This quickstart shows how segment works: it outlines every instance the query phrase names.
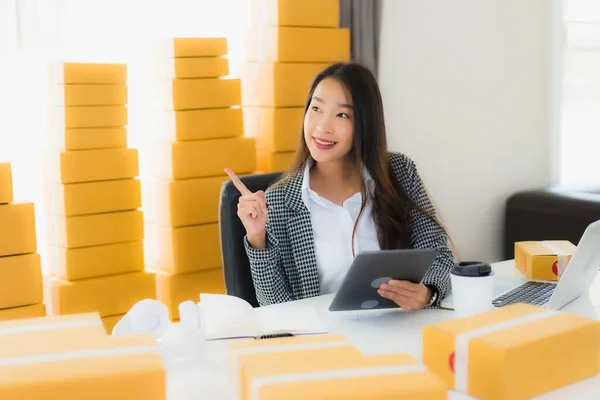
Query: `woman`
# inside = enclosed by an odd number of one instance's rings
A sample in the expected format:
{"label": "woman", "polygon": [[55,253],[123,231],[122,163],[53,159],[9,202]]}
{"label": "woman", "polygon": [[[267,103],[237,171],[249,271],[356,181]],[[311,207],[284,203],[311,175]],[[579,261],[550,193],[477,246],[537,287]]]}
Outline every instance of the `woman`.
{"label": "woman", "polygon": [[265,192],[251,193],[230,170],[225,170],[242,194],[238,206],[238,214],[247,232],[244,239],[258,302],[261,306],[336,292],[356,252],[386,249],[421,248],[437,249],[440,253],[421,284],[392,280],[380,286],[378,293],[408,311],[435,306],[448,293],[450,285],[449,271],[455,263],[447,242],[447,236],[437,217],[414,164],[407,156],[397,153],[388,153],[382,101],[376,80],[369,70],[355,63],[332,64],[314,79],[306,104],[303,131],[294,166]]}

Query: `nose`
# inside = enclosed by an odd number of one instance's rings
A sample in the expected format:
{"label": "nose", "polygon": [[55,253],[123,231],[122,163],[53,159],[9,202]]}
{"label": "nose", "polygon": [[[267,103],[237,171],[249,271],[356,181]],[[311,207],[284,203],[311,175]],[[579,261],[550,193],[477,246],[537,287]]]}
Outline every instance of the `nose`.
{"label": "nose", "polygon": [[317,130],[322,133],[325,134],[331,134],[333,130],[333,126],[331,122],[330,118],[323,116],[320,120],[317,126]]}

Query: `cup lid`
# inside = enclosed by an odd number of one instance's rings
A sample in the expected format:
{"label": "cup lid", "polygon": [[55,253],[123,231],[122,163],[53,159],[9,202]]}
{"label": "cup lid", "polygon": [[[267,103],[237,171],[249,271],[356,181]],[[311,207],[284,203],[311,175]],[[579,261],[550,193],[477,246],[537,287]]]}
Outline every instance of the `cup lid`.
{"label": "cup lid", "polygon": [[488,263],[477,261],[464,261],[454,266],[452,270],[452,274],[460,276],[471,277],[479,277],[488,276],[492,273],[492,269],[490,264]]}

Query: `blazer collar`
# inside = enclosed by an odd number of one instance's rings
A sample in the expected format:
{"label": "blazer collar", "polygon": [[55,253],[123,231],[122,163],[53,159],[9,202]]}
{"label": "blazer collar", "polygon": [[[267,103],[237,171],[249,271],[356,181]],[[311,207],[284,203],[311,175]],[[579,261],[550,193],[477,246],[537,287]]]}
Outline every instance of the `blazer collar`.
{"label": "blazer collar", "polygon": [[[303,198],[303,191],[306,186],[304,182],[307,171],[312,165],[315,162],[309,157],[305,162],[302,167],[295,171],[293,171],[288,175],[286,185],[286,204],[289,208],[298,212],[308,211]],[[363,176],[367,185],[368,191],[372,197],[374,194],[374,180],[364,165],[362,167]]]}
{"label": "blazer collar", "polygon": [[304,168],[299,169],[301,170],[293,171],[288,175],[287,179],[285,199],[286,199],[286,204],[289,208],[298,212],[308,211],[302,198],[302,184],[303,180]]}

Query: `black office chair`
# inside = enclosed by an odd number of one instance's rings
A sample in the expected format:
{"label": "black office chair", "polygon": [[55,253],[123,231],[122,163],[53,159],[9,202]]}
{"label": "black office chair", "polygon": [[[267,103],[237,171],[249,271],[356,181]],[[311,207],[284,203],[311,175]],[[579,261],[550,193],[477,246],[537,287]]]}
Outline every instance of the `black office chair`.
{"label": "black office chair", "polygon": [[[244,299],[254,307],[258,306],[250,269],[249,261],[246,254],[243,242],[245,230],[237,214],[237,204],[241,194],[229,179],[222,185],[219,208],[219,225],[221,249],[225,282],[227,293]],[[260,190],[265,190],[280,177],[281,172],[240,176],[240,180],[253,192]]]}

